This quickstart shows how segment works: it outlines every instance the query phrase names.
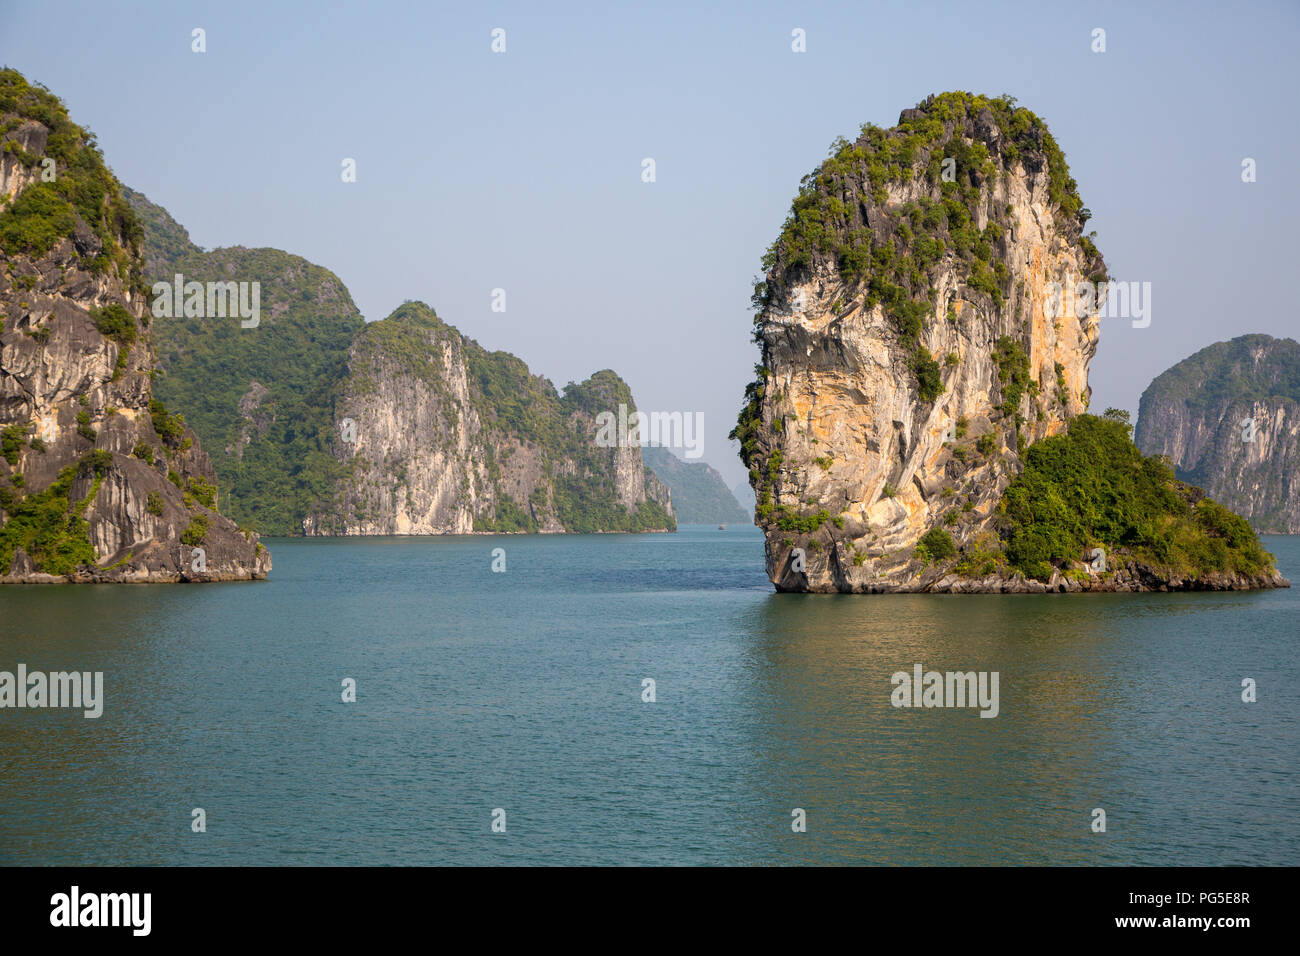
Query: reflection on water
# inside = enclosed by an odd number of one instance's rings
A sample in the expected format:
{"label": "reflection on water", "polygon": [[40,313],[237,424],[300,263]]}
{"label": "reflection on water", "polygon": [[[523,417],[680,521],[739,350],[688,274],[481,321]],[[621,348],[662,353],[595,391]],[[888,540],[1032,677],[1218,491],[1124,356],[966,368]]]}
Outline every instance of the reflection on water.
{"label": "reflection on water", "polygon": [[[797,805],[809,810],[810,832],[787,840],[786,851],[801,862],[974,863],[989,861],[1024,863],[1177,862],[1191,846],[1213,845],[1213,834],[1224,834],[1215,855],[1198,862],[1246,861],[1233,838],[1237,805],[1248,796],[1286,801],[1289,793],[1252,775],[1236,779],[1221,770],[1261,728],[1238,700],[1242,660],[1223,639],[1252,598],[1193,596],[1068,596],[1045,601],[1029,596],[901,596],[879,600],[842,597],[772,595],[742,625],[754,636],[751,748],[758,759],[753,783],[771,812]],[[889,705],[890,675],[918,663],[935,670],[986,670],[1000,673],[1000,717],[982,720],[975,709],[897,709]],[[1108,833],[1094,835],[1089,828],[1095,806],[1107,810]],[[1273,727],[1268,736],[1282,754],[1293,727]],[[1254,851],[1277,853],[1265,840]]]}
{"label": "reflection on water", "polygon": [[[99,721],[65,711],[0,710],[0,863],[553,863],[1190,864],[1299,862],[1295,756],[1300,721],[1295,654],[1296,591],[1214,595],[896,596],[775,595],[766,584],[756,529],[688,528],[674,535],[273,542],[277,568],[268,582],[220,585],[0,589],[0,668],[104,670],[107,702]],[[987,720],[973,709],[892,708],[890,675],[919,663],[927,670],[998,671],[1001,713]],[[1289,577],[1300,571],[1300,539],[1268,538]],[[508,834],[490,833],[492,808],[507,808]],[[507,548],[508,573],[490,573],[490,550]],[[357,678],[358,703],[340,702],[340,679]],[[1259,703],[1241,703],[1242,677],[1258,681]],[[206,809],[208,833],[190,833],[190,809]],[[790,832],[794,807],[807,810],[807,833]],[[1108,833],[1091,833],[1092,810],[1105,808]],[[642,678],[656,680],[656,703],[641,702]]]}

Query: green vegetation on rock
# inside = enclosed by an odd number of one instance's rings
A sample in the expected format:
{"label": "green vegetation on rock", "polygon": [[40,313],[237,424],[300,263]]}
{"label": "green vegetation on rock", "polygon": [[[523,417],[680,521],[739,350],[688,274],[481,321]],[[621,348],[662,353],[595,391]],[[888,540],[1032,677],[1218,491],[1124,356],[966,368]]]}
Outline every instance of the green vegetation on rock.
{"label": "green vegetation on rock", "polygon": [[21,424],[13,424],[5,427],[0,434],[0,455],[7,461],[10,466],[14,466],[18,464],[20,449],[25,442],[29,426]]}
{"label": "green vegetation on rock", "polygon": [[[105,472],[112,462],[112,454],[102,450],[85,455],[78,463],[62,469],[54,482],[39,492],[21,496],[0,485],[0,508],[6,520],[0,530],[0,575],[9,574],[16,550],[20,548],[29,556],[36,571],[56,575],[68,574],[82,566],[95,564],[96,558],[84,513],[97,494]],[[83,474],[95,475],[90,492],[74,505],[69,498],[74,482]]]}
{"label": "green vegetation on rock", "polygon": [[181,537],[183,543],[191,547],[198,547],[202,545],[209,528],[209,520],[206,515],[199,514],[192,516],[191,521]]}
{"label": "green vegetation on rock", "polygon": [[[1007,417],[1018,416],[1020,403],[1026,391],[1032,388],[1032,382],[1028,356],[1019,343],[1007,336],[1002,336],[996,342],[993,355],[1002,392],[1002,401],[998,409]],[[1017,425],[1021,424],[1017,418]]]}
{"label": "green vegetation on rock", "polygon": [[531,512],[521,507],[507,494],[503,493],[498,499],[494,515],[490,517],[479,517],[475,519],[474,527],[476,531],[483,531],[497,533],[534,533],[538,531],[538,525]]}
{"label": "green vegetation on rock", "polygon": [[931,562],[940,563],[956,556],[957,548],[950,534],[940,527],[933,527],[921,537],[915,549],[915,555],[921,559],[924,565]]}
{"label": "green vegetation on rock", "polygon": [[104,307],[91,309],[89,314],[92,322],[102,335],[125,347],[135,342],[137,337],[137,328],[135,318],[121,304],[111,304]]}
{"label": "green vegetation on rock", "polygon": [[42,157],[24,150],[17,140],[22,132],[22,121],[40,121],[49,131],[43,157],[53,160],[54,181],[41,180],[25,188],[14,202],[0,207],[0,250],[9,255],[43,256],[59,239],[73,235],[79,216],[101,242],[101,252],[83,264],[91,273],[100,274],[113,264],[126,283],[139,289],[140,275],[136,254],[144,233],[115,179],[106,166],[93,136],[72,122],[63,103],[43,86],[29,83],[16,69],[0,69],[0,120],[4,120],[3,151],[13,155],[34,175],[43,174]]}
{"label": "green vegetation on rock", "polygon": [[747,385],[745,393],[745,403],[738,417],[737,425],[729,433],[730,438],[740,443],[739,455],[743,463],[753,472],[759,457],[759,436],[762,426],[762,404],[766,391],[766,381],[771,372],[762,365],[754,365],[755,379]]}
{"label": "green vegetation on rock", "polygon": [[[183,415],[179,414],[172,415],[168,411],[164,402],[159,399],[155,398],[150,400],[149,407],[152,421],[155,431],[164,442],[170,446],[177,447],[184,438],[185,432],[185,423]],[[152,454],[150,450],[149,459],[152,463]]]}
{"label": "green vegetation on rock", "polygon": [[[159,373],[153,389],[161,404],[185,411],[184,422],[196,431],[217,472],[225,512],[241,526],[276,535],[301,534],[303,518],[329,499],[343,470],[332,454],[334,404],[345,376],[350,345],[364,323],[342,282],[331,271],[279,250],[235,247],[206,252],[191,243],[187,234],[164,209],[137,192],[127,192],[146,228],[144,250],[151,281],[169,281],[178,272],[188,281],[260,281],[262,317],[258,326],[244,330],[236,318],[158,318],[151,323]],[[155,414],[159,435],[166,439],[177,430]]]}
{"label": "green vegetation on rock", "polygon": [[1030,577],[1046,581],[1054,569],[1083,560],[1092,547],[1104,547],[1109,564],[1130,560],[1184,577],[1201,578],[1213,572],[1257,574],[1273,569],[1275,559],[1265,551],[1246,521],[1177,479],[1165,459],[1143,456],[1131,439],[1126,413],[1112,413],[1108,418],[1082,414],[1071,421],[1068,433],[1040,440],[1025,452],[1025,469],[1008,488],[998,509],[1006,517],[1002,533],[1008,564]]}

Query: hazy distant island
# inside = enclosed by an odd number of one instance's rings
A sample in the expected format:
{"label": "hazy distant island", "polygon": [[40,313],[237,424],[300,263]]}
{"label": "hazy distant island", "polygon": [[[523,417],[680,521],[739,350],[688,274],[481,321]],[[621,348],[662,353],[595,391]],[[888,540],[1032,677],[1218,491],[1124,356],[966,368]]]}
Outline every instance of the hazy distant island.
{"label": "hazy distant island", "polygon": [[1105,260],[1084,228],[1089,218],[1061,150],[1041,119],[1009,99],[956,92],[929,97],[887,130],[867,124],[855,141],[837,140],[828,159],[803,181],[782,232],[766,253],[754,296],[754,336],[762,355],[734,432],[757,497],[756,518],[765,531],[767,572],[778,590],[863,592],[1231,589],[1287,585],[1245,520],[1178,479],[1166,462],[1143,457],[1131,440],[1127,412],[1089,415],[1088,367],[1100,333],[1095,307],[1063,307],[1059,292],[1107,281]]}
{"label": "hazy distant island", "polygon": [[642,456],[647,465],[669,488],[676,517],[682,524],[748,524],[752,519],[728,488],[720,473],[703,461],[684,461],[667,448],[648,446],[642,449]]}
{"label": "hazy distant island", "polygon": [[1168,456],[1181,480],[1203,487],[1218,500],[1247,519],[1258,532],[1300,534],[1300,342],[1254,333],[1214,344],[1181,361],[1157,377],[1142,394],[1134,440],[1145,453]]}

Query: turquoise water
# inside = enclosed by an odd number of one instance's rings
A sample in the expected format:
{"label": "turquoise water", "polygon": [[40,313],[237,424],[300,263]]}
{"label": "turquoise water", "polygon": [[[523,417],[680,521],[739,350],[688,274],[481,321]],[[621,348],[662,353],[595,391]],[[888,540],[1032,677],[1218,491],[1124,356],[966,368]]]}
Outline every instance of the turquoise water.
{"label": "turquoise water", "polygon": [[[0,863],[45,864],[706,864],[1300,864],[1297,773],[1300,589],[1242,594],[1023,596],[829,596],[773,594],[762,572],[762,537],[755,528],[686,527],[676,535],[269,540],[276,566],[267,582],[189,586],[67,586],[0,589],[0,670],[103,670],[106,702],[98,721],[64,710],[0,710]],[[998,671],[1001,713],[992,720],[970,709],[894,709],[890,675],[918,663],[935,670]],[[1300,581],[1300,538],[1266,538],[1287,576]],[[1259,702],[1241,702],[1241,678],[1257,680]],[[357,703],[341,702],[341,680],[357,680]],[[190,832],[192,808],[206,810],[207,832]],[[791,832],[791,809],[806,810],[807,832]],[[1090,832],[1096,807],[1107,811],[1107,833]],[[492,833],[493,808],[506,809],[506,833]],[[655,679],[657,701],[642,702],[642,678]],[[506,549],[506,572],[490,571],[495,547]]]}

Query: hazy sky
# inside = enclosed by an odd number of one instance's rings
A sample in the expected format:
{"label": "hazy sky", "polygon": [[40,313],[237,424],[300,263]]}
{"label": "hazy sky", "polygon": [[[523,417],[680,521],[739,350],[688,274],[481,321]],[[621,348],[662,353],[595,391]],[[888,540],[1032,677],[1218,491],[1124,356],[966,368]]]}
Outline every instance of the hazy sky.
{"label": "hazy sky", "polygon": [[[273,246],[322,264],[341,276],[367,320],[382,318],[405,299],[420,299],[487,348],[510,350],[559,386],[609,366],[628,380],[641,409],[704,413],[704,457],[735,484],[744,474],[727,437],[758,354],[750,339],[750,284],[803,176],[823,159],[832,140],[868,121],[886,126],[929,93],[955,89],[1014,96],[1046,120],[1065,152],[1113,276],[1152,284],[1152,324],[1137,330],[1125,319],[1105,320],[1092,374],[1093,407],[1135,407],[1143,387],[1163,369],[1209,343],[1249,332],[1297,336],[1293,291],[1300,213],[1297,43],[1300,39],[1300,5],[1292,3],[713,3],[593,4],[503,3],[81,3],[0,1],[0,60],[65,98],[74,120],[93,129],[118,178],[168,208],[201,246]],[[357,183],[340,182],[344,157],[357,161]],[[1256,159],[1258,182],[1240,181],[1244,157]],[[206,30],[206,53],[191,52],[193,28]],[[642,159],[655,159],[657,182],[642,183]],[[1092,30],[1106,29],[1106,53],[1092,53]],[[505,29],[506,53],[493,54],[491,31]],[[506,289],[506,312],[490,310],[494,288]],[[806,31],[806,53],[790,49],[795,28]]]}

